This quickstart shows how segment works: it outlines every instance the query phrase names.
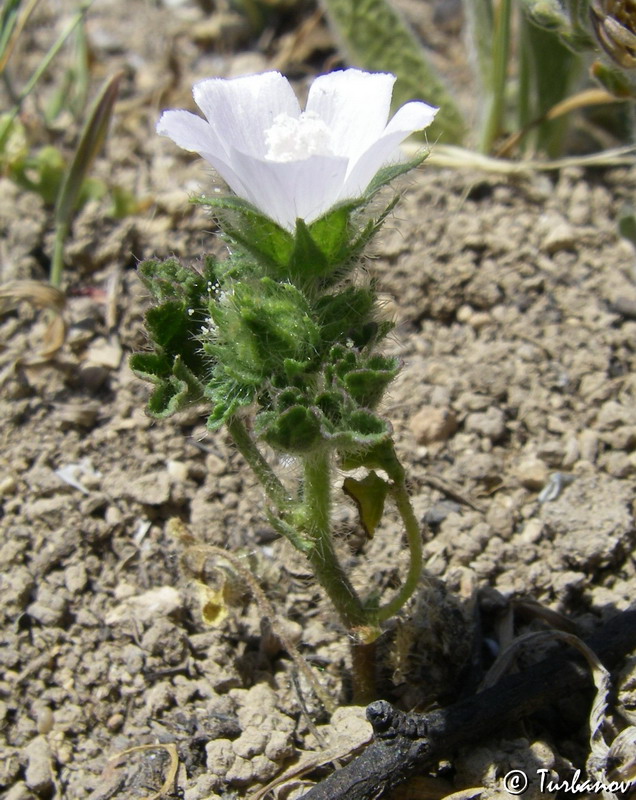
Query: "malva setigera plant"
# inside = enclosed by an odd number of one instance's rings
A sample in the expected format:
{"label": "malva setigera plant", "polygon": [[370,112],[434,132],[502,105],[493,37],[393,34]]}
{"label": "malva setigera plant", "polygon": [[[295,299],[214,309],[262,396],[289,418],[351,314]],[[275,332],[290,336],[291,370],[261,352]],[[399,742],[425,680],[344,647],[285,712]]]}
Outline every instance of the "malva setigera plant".
{"label": "malva setigera plant", "polygon": [[[394,75],[347,69],[318,77],[311,85],[304,112],[287,80],[277,71],[237,78],[204,80],[194,85],[194,97],[205,118],[184,110],[165,110],[156,129],[184,149],[200,154],[227,184],[232,193],[197,199],[214,214],[230,252],[222,261],[207,255],[192,268],[175,260],[143,262],[139,274],[156,302],[146,314],[146,325],[154,350],[133,355],[130,364],[137,375],[155,385],[147,407],[152,416],[163,419],[195,402],[209,405],[208,429],[225,427],[266,493],[269,523],[306,557],[316,577],[331,600],[352,643],[353,679],[357,700],[374,698],[373,643],[385,622],[398,612],[416,589],[422,568],[421,533],[408,497],[404,469],[395,453],[391,425],[377,410],[384,393],[399,371],[399,359],[381,354],[381,344],[393,326],[379,312],[375,285],[360,269],[361,256],[398,199],[381,204],[380,189],[424,160],[425,152],[411,162],[402,160],[399,144],[412,133],[427,128],[437,110],[420,101],[406,102],[389,121]],[[388,497],[394,504],[404,524],[411,562],[402,586],[386,604],[379,604],[377,586],[364,595],[354,588],[337,555],[333,537],[332,518],[334,473],[365,469],[365,476],[348,482],[367,528],[376,527]],[[302,466],[296,487],[280,479],[271,464],[292,458]]]}

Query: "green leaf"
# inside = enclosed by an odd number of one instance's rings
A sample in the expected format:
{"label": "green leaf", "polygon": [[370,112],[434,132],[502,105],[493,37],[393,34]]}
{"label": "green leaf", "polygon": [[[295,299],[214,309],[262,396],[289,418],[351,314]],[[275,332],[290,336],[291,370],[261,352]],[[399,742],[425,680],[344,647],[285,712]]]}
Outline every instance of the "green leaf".
{"label": "green leaf", "polygon": [[164,378],[171,373],[172,365],[171,361],[165,354],[153,352],[154,353],[136,353],[131,356],[129,362],[130,367],[134,373],[144,380],[158,383],[160,379]]}
{"label": "green leaf", "polygon": [[95,157],[102,147],[105,141],[123,73],[120,72],[111,78],[105,85],[96,99],[82,132],[77,148],[59,192],[55,207],[55,237],[50,279],[51,284],[58,288],[61,284],[63,269],[63,250],[64,242],[69,232],[73,214],[76,208],[82,187]]}
{"label": "green leaf", "polygon": [[343,470],[351,470],[363,467],[370,469],[375,468],[384,469],[390,476],[395,470],[396,458],[390,434],[380,436],[375,440],[357,448],[352,448],[341,452],[341,465]]}
{"label": "green leaf", "polygon": [[350,244],[350,250],[352,258],[359,256],[365,248],[369,242],[376,234],[379,230],[387,217],[396,205],[400,197],[396,195],[386,207],[382,213],[374,219],[370,220],[355,240]]}
{"label": "green leaf", "polygon": [[284,276],[294,250],[294,239],[291,234],[242,198],[231,196],[193,198],[193,202],[211,208],[214,214],[219,220],[223,231],[227,237],[240,247],[257,258],[264,261],[275,276]]}
{"label": "green leaf", "polygon": [[82,183],[88,172],[97,154],[103,146],[108,130],[123,73],[121,71],[109,79],[103,87],[94,103],[83,130],[74,156],[57,200],[55,212],[55,220],[57,225],[67,223],[73,213]]}
{"label": "green leaf", "polygon": [[324,435],[331,445],[343,456],[354,456],[360,460],[356,466],[382,466],[381,464],[367,463],[367,454],[374,452],[379,447],[383,447],[385,443],[391,441],[391,428],[390,423],[372,412],[364,409],[358,409],[349,414],[335,433]]}
{"label": "green leaf", "polygon": [[256,393],[256,387],[246,385],[240,381],[234,380],[227,373],[222,364],[220,364],[204,391],[205,397],[210,403],[213,409],[207,420],[207,428],[211,430],[217,430],[224,424],[243,406],[249,405],[254,401]]}
{"label": "green leaf", "polygon": [[[386,365],[370,368],[370,364],[365,368],[349,372],[344,378],[344,384],[349,394],[358,405],[370,408],[374,408],[379,402],[385,390],[399,372],[399,359],[386,358]],[[375,360],[382,359],[379,355]]]}
{"label": "green leaf", "polygon": [[311,237],[325,257],[326,261],[332,268],[342,265],[348,258],[348,244],[351,238],[350,220],[351,208],[346,205],[336,207],[309,225],[309,232]]}
{"label": "green leaf", "polygon": [[369,539],[373,538],[375,531],[383,516],[385,500],[389,490],[389,485],[372,470],[363,480],[358,480],[348,477],[344,479],[343,490],[355,503],[358,510],[360,521]]}
{"label": "green leaf", "polygon": [[324,0],[324,5],[330,22],[338,33],[349,61],[353,65],[369,70],[394,73],[397,77],[393,99],[396,107],[414,99],[424,100],[441,108],[435,120],[428,130],[428,135],[432,141],[438,138],[447,143],[461,143],[465,129],[465,124],[457,107],[436,70],[428,61],[424,50],[413,33],[388,0]]}
{"label": "green leaf", "polygon": [[357,332],[363,328],[370,321],[370,317],[374,310],[375,293],[371,287],[354,287],[350,286],[338,292],[320,297],[316,304],[316,309],[321,326],[321,336],[325,346],[329,347],[338,343],[344,343],[347,338],[354,339]]}

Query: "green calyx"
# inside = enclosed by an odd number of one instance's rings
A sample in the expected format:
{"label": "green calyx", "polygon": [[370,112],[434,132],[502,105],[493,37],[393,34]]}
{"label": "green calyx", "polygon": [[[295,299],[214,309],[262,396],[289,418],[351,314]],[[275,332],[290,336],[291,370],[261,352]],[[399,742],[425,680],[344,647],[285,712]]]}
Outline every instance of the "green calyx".
{"label": "green calyx", "polygon": [[370,212],[368,208],[380,190],[402,175],[421,164],[428,154],[426,150],[413,159],[384,167],[378,172],[361,197],[344,201],[313,222],[308,224],[298,218],[294,233],[284,229],[248,202],[235,196],[204,197],[195,198],[194,202],[208,207],[217,219],[226,239],[238,251],[237,258],[244,261],[244,269],[249,269],[248,263],[256,261],[260,274],[265,274],[277,280],[284,280],[305,288],[319,286],[323,288],[342,279],[353,266],[363,250],[393,208],[397,199],[393,199],[378,212]]}

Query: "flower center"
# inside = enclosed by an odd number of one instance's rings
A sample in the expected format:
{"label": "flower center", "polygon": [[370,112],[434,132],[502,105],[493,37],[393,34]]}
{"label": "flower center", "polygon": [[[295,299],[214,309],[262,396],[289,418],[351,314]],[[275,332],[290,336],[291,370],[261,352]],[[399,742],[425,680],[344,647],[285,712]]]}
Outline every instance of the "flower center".
{"label": "flower center", "polygon": [[310,111],[301,113],[299,117],[295,117],[282,113],[276,116],[271,127],[265,131],[265,139],[267,146],[266,159],[277,162],[288,162],[302,160],[314,155],[334,155],[331,146],[331,132],[329,128],[315,113]]}

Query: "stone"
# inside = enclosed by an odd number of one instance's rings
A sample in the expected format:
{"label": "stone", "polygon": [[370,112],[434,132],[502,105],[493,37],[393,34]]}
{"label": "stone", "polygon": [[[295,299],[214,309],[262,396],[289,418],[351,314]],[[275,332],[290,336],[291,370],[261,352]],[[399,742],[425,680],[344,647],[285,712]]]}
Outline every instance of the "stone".
{"label": "stone", "polygon": [[497,442],[505,436],[506,432],[505,415],[500,409],[494,406],[490,406],[484,413],[472,413],[467,416],[464,425],[465,430],[469,432],[474,432],[489,439],[493,442]]}
{"label": "stone", "polygon": [[42,735],[37,735],[24,749],[27,761],[25,776],[25,781],[28,787],[34,791],[37,795],[46,795],[50,793],[53,787],[54,781],[51,753],[46,737]]}
{"label": "stone", "polygon": [[424,445],[448,440],[456,431],[458,426],[457,419],[453,411],[448,408],[440,408],[432,406],[424,406],[410,419],[409,426],[418,444]]}
{"label": "stone", "polygon": [[535,456],[531,456],[520,462],[515,469],[515,473],[517,478],[523,487],[531,491],[540,491],[548,481],[549,471],[547,464],[543,461]]}

